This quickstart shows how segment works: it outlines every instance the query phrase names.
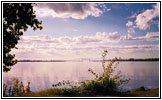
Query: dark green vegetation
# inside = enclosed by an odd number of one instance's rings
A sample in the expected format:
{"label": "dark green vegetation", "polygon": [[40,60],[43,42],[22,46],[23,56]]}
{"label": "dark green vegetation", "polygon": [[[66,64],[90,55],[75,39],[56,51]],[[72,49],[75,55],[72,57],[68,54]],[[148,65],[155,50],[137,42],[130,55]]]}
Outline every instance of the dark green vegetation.
{"label": "dark green vegetation", "polygon": [[[53,88],[37,92],[31,92],[30,89],[30,82],[28,82],[27,86],[24,86],[23,83],[16,78],[13,78],[5,84],[3,84],[3,96],[6,97],[37,97],[158,97],[159,95],[159,89],[145,90],[144,86],[137,89],[125,92],[122,92],[118,91],[113,94],[106,94],[108,93],[102,94],[96,94],[88,93],[83,93],[81,94],[79,89],[74,87],[72,88],[57,88],[53,89]],[[86,90],[83,91],[86,92]]]}
{"label": "dark green vegetation", "polygon": [[[159,58],[151,58],[139,59],[131,58],[129,59],[116,59],[116,61],[159,61]],[[101,60],[91,60],[94,62],[101,62]],[[107,61],[112,61],[110,60],[104,60]]]}
{"label": "dark green vegetation", "polygon": [[158,89],[153,89],[149,90],[151,89],[147,90],[143,90],[137,89],[130,91],[126,92],[122,92],[118,95],[120,96],[127,97],[158,97],[159,95],[159,89],[157,88]]}
{"label": "dark green vegetation", "polygon": [[112,95],[87,95],[89,94],[85,95],[81,95],[77,94],[76,90],[71,88],[65,88],[67,89],[63,88],[65,89],[52,89],[44,90],[39,92],[24,94],[26,95],[22,95],[20,96],[27,97],[159,97],[159,89],[145,90],[134,90],[127,92],[117,92],[116,94]]}
{"label": "dark green vegetation", "polygon": [[20,40],[20,36],[23,35],[23,32],[27,31],[28,27],[30,27],[34,30],[38,29],[42,29],[42,26],[40,26],[42,22],[38,21],[36,18],[35,12],[33,10],[33,5],[30,3],[3,3],[3,71],[6,72],[10,70],[11,68],[11,66],[15,65],[17,62],[16,58],[15,60],[15,55],[10,53],[11,51],[11,49],[16,48],[16,44],[18,43],[18,40]]}

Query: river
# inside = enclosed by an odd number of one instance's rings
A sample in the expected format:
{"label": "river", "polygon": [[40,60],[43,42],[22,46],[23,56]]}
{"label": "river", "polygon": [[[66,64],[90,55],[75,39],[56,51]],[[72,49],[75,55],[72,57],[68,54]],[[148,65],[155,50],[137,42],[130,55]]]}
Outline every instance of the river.
{"label": "river", "polygon": [[[11,78],[15,77],[22,81],[26,86],[28,82],[31,82],[31,91],[35,91],[34,92],[46,89],[51,88],[53,84],[63,80],[67,80],[80,81],[93,79],[95,77],[87,70],[90,68],[94,70],[94,72],[100,73],[103,71],[101,62],[17,62],[19,63],[12,67],[11,71],[10,71],[6,73],[3,72],[3,81],[4,83]],[[148,89],[160,88],[159,87],[159,63],[158,61],[156,62],[120,62],[116,70],[117,71],[121,70],[123,77],[123,78],[130,79],[129,83],[122,86],[119,88],[123,91],[137,88],[141,86],[143,86]]]}

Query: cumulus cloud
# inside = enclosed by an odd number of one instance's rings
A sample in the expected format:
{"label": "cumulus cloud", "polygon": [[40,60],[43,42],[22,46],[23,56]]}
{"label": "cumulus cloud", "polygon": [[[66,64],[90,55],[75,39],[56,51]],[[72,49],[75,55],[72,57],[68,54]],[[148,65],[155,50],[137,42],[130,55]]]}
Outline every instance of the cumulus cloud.
{"label": "cumulus cloud", "polygon": [[128,21],[126,24],[127,27],[131,27],[133,24],[133,22],[132,21]]}
{"label": "cumulus cloud", "polygon": [[[118,54],[119,55],[123,54],[123,56],[133,53],[144,52],[155,52],[155,54],[152,54],[155,56],[156,53],[158,53],[158,45],[153,45],[149,44],[145,45],[108,45],[104,44],[109,42],[104,41],[106,42],[101,43],[101,40],[96,40],[96,38],[80,36],[78,37],[61,37],[57,38],[52,36],[23,36],[20,41],[17,47],[20,48],[12,51],[18,56],[18,59],[72,59],[84,57],[100,57],[100,56],[104,49],[106,49],[110,51],[109,57],[114,57],[114,54]],[[130,40],[128,41],[135,40],[141,40],[145,38],[134,38],[130,35],[129,35],[125,38],[122,39],[126,40]],[[149,33],[144,37],[147,38],[157,38],[157,36],[153,33]],[[103,33],[101,36],[102,37]]]}
{"label": "cumulus cloud", "polygon": [[144,36],[133,37],[129,34],[126,36],[122,36],[122,40],[128,40],[141,41],[155,41],[159,40],[159,32],[149,32]]}
{"label": "cumulus cloud", "polygon": [[[129,40],[129,41],[133,40],[144,41],[155,41],[159,40],[159,32],[149,32],[144,36],[142,36],[134,37],[129,34],[125,36],[126,35],[121,35],[117,33],[119,32],[106,33],[108,32],[97,32],[95,35],[91,36],[85,36],[87,35],[83,36],[81,35],[82,36],[68,37],[70,36],[57,37],[45,35],[33,36],[24,36],[20,39],[19,43],[23,42],[24,45],[30,43],[31,46],[32,44],[37,43],[40,47],[43,44],[49,45],[52,44],[55,46],[56,45],[77,45],[94,44],[111,43],[119,43],[121,41]],[[28,47],[30,47],[29,45]]]}
{"label": "cumulus cloud", "polygon": [[51,42],[56,43],[65,44],[69,45],[69,43],[72,44],[80,44],[95,43],[105,42],[110,43],[116,43],[120,41],[121,37],[122,36],[117,33],[119,32],[106,33],[108,32],[97,32],[96,35],[92,36],[85,36],[87,35],[83,36],[82,35],[80,36],[71,37],[67,36],[59,37],[58,38],[46,35],[32,36],[25,36],[21,38],[20,42],[22,42],[22,41],[26,43],[33,41],[33,42],[46,43],[53,43]]}
{"label": "cumulus cloud", "polygon": [[17,46],[19,48],[12,51],[17,54],[15,55],[18,56],[18,59],[72,59],[71,57],[75,58],[88,57],[100,57],[100,56],[104,49],[108,49],[110,52],[110,56],[114,57],[114,54],[123,54],[123,56],[128,55],[128,53],[147,52],[156,51],[155,54],[151,54],[153,55],[157,54],[158,50],[158,45],[150,45],[152,44],[144,45],[119,45],[117,44],[121,41],[155,41],[159,39],[159,33],[157,32],[149,32],[144,36],[142,36],[134,37],[129,34],[126,36],[121,35],[116,32],[109,33],[103,32],[97,32],[95,35],[91,36],[79,36],[71,37],[67,36],[57,37],[47,35],[29,36],[22,36]]}
{"label": "cumulus cloud", "polygon": [[[69,18],[80,19],[84,19],[89,16],[99,17],[104,11],[108,11],[111,9],[107,9],[106,5],[102,4],[88,3],[38,3],[37,6],[34,6],[34,10],[35,10],[37,15],[41,17],[51,16],[55,18]],[[97,7],[100,6],[100,8]]]}
{"label": "cumulus cloud", "polygon": [[158,24],[159,22],[159,20],[155,20],[155,18],[159,16],[159,4],[153,5],[153,8],[151,9],[144,10],[143,12],[139,14],[135,13],[128,18],[136,18],[135,21],[131,22],[133,21],[128,21],[126,24],[126,25],[128,28],[128,33],[135,33],[135,28],[137,28],[141,30],[145,30],[152,26],[154,24]]}
{"label": "cumulus cloud", "polygon": [[135,33],[135,31],[133,27],[133,23],[134,24],[132,21],[128,21],[126,24],[126,25],[128,28],[128,33]]}
{"label": "cumulus cloud", "polygon": [[105,42],[110,42],[114,43],[119,42],[121,37],[118,33],[118,32],[107,33],[105,32],[97,32],[96,34],[96,38],[97,38]]}
{"label": "cumulus cloud", "polygon": [[148,9],[141,13],[136,16],[136,20],[135,21],[137,28],[142,29],[140,30],[145,30],[151,26],[151,25],[156,24],[159,22],[154,20],[153,19],[159,16],[159,4],[153,5],[153,8],[152,9]]}

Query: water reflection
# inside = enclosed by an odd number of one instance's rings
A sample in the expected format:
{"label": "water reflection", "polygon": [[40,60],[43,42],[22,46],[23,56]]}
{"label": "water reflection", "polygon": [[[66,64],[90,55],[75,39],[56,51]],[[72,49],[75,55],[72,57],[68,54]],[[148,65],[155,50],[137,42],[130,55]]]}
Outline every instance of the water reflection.
{"label": "water reflection", "polygon": [[[44,89],[51,88],[53,84],[63,80],[71,80],[78,81],[92,79],[94,78],[92,74],[88,72],[88,68],[90,68],[94,70],[96,72],[102,72],[101,62],[19,62],[18,64],[13,67],[11,71],[7,73],[3,73],[4,82],[8,79],[14,77],[16,77],[23,81],[23,83],[26,85],[30,80],[31,84],[31,90],[34,91],[39,91]],[[126,90],[141,87],[139,86],[144,86],[147,88],[158,88],[159,86],[159,62],[120,62],[119,66],[118,66],[117,70],[121,70],[124,77],[129,78],[131,79],[129,83],[122,87],[121,88],[122,90]]]}

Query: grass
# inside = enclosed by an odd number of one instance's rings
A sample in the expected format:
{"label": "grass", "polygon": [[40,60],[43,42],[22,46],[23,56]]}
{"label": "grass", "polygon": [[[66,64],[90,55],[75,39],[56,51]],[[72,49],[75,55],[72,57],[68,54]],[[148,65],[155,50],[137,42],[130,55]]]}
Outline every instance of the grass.
{"label": "grass", "polygon": [[[126,92],[118,92],[117,94],[113,95],[92,95],[94,96],[90,95],[83,95],[73,94],[73,92],[75,92],[75,90],[71,90],[72,91],[68,93],[70,94],[61,94],[63,93],[61,92],[66,91],[62,89],[49,89],[38,92],[34,92],[23,95],[21,96],[26,97],[159,97],[159,89],[157,88],[158,89],[144,90],[134,90]],[[69,90],[70,89],[67,89],[68,92]],[[71,95],[70,93],[72,93]]]}
{"label": "grass", "polygon": [[127,92],[120,93],[122,94],[119,96],[123,96],[126,97],[124,96],[131,97],[158,97],[159,95],[159,89],[157,88],[158,89],[145,90],[146,91],[142,90],[134,90]]}

